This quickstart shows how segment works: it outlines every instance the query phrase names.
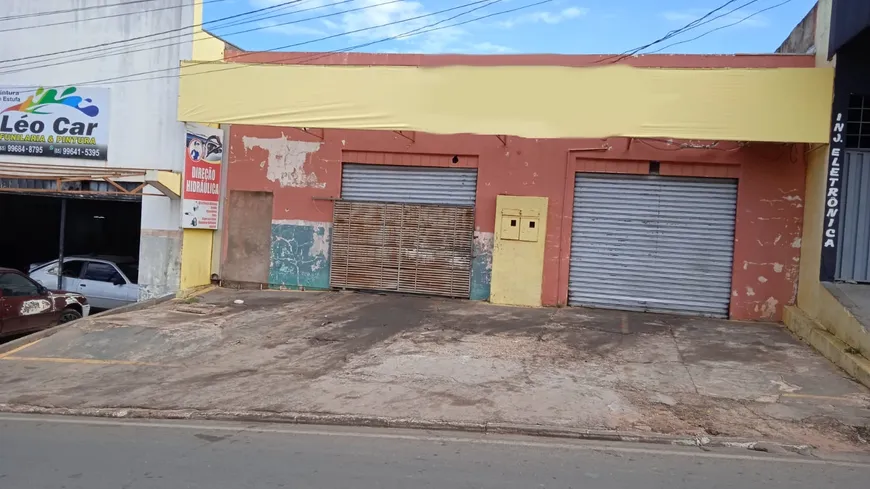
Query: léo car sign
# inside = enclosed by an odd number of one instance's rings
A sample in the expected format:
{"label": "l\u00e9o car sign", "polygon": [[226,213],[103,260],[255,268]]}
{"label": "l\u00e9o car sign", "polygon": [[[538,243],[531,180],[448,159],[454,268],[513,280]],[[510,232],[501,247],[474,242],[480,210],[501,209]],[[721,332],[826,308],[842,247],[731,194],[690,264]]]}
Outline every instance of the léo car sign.
{"label": "l\u00e9o car sign", "polygon": [[108,120],[110,93],[108,88],[82,87],[65,87],[43,87],[32,89],[9,87],[0,87],[0,154],[38,157],[75,158],[98,160],[108,160]]}

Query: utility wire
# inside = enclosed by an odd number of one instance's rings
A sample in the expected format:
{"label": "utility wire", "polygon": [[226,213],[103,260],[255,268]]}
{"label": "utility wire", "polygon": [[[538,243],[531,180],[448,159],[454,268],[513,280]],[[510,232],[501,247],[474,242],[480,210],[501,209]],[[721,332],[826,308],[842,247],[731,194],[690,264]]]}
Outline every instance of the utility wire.
{"label": "utility wire", "polygon": [[[252,22],[253,21],[262,20],[280,17],[304,11],[322,8],[335,4],[326,4],[318,5],[304,9],[295,9],[278,13],[274,13],[292,7],[296,7],[312,0],[301,0],[293,5],[286,5],[272,12],[266,12],[253,15],[244,19],[235,20],[219,26],[210,26],[207,28],[211,31],[216,31],[216,30]],[[344,2],[351,1],[356,1],[354,0],[344,0]]]}
{"label": "utility wire", "polygon": [[[353,34],[395,25],[465,8],[492,0],[479,0],[446,9],[386,23],[336,34],[315,39],[269,49],[261,52],[273,52]],[[74,85],[90,85],[117,81],[123,83],[187,76],[205,74],[220,71],[243,68],[255,65],[272,66],[276,63],[260,63],[248,64],[240,63],[233,66],[198,73],[184,74],[178,73],[154,77],[130,79],[134,77],[181,69],[175,68],[161,69],[116,77],[76,83]],[[508,11],[499,12],[485,17],[503,14],[553,1],[554,0],[543,0],[543,1]],[[246,56],[254,53],[244,52],[233,56],[227,57],[224,61]],[[206,64],[212,65],[216,63],[211,62],[197,62],[190,65],[195,66]],[[471,21],[467,21],[461,24],[466,24]]]}
{"label": "utility wire", "polygon": [[132,1],[103,5],[98,5],[51,11],[37,12],[25,14],[21,14],[3,17],[0,17],[0,21],[16,20],[19,19],[55,15],[67,13],[78,12],[96,9],[119,7],[136,4],[152,2],[157,0],[130,0]]}
{"label": "utility wire", "polygon": [[[54,67],[89,60],[94,53],[75,54],[76,58],[65,57],[60,60],[31,60],[0,67],[0,75],[9,74],[35,69]],[[400,2],[405,0],[388,0],[383,2],[306,18],[256,27],[225,34],[227,36],[237,35],[286,25],[296,24],[369,9]],[[183,39],[165,44],[155,45],[151,43],[156,41],[146,41],[132,45],[113,48],[111,52],[101,52],[98,57],[105,58],[162,48],[182,44],[189,41]],[[316,6],[284,13],[250,21],[240,22],[236,25],[265,20],[269,18],[280,17],[312,10],[321,9],[351,2],[356,0],[342,0],[331,4]],[[161,41],[182,38],[196,35],[193,33],[184,33],[157,40]],[[145,46],[138,49],[129,49],[137,46]],[[193,42],[200,41],[194,38]]]}
{"label": "utility wire", "polygon": [[[715,21],[728,16],[740,10],[752,5],[756,3],[761,0],[751,0],[741,5],[737,6],[730,10],[708,19],[703,22],[698,23],[688,28],[682,30],[680,33],[681,34],[688,32],[704,25],[706,25]],[[646,54],[652,54],[650,53],[643,53]]]}
{"label": "utility wire", "polygon": [[188,30],[196,27],[200,27],[228,20],[236,19],[261,12],[272,10],[292,4],[298,3],[303,0],[289,0],[282,3],[259,9],[229,16],[211,21],[201,23],[135,37],[127,39],[119,40],[78,48],[69,49],[50,53],[46,53],[18,58],[0,60],[0,63],[7,63],[45,57],[71,53],[79,51],[102,48],[130,42]]}
{"label": "utility wire", "polygon": [[277,63],[291,62],[288,64],[303,64],[317,60],[337,53],[346,52],[384,42],[406,38],[435,30],[447,28],[453,26],[446,26],[436,29],[434,27],[476,11],[485,9],[504,0],[489,0],[488,3],[460,13],[433,23],[410,30],[400,34],[361,44],[340,49],[311,55],[304,59],[298,60],[293,60],[281,59]]}
{"label": "utility wire", "polygon": [[[738,0],[728,0],[728,1],[695,20],[677,29],[670,31],[664,36],[644,45],[625,51],[618,55],[614,55],[601,59],[595,63],[604,63],[610,61],[610,65],[618,62],[654,45],[658,44],[695,27],[701,22],[719,11],[736,2]],[[759,0],[753,0],[749,3],[753,3]]]}
{"label": "utility wire", "polygon": [[[160,39],[150,39],[129,44],[102,49],[83,52],[48,60],[43,59],[27,60],[0,66],[0,74],[18,73],[26,70],[51,67],[89,60],[94,57],[105,58],[173,46],[187,43],[186,37],[194,37],[197,33],[190,31],[167,36]],[[323,4],[303,9],[296,9],[289,12],[273,13],[275,12],[260,13],[258,17],[241,19],[221,26],[209,27],[215,32],[224,28],[287,16],[308,11],[326,8],[352,2],[357,0],[341,0],[330,4]],[[233,35],[265,29],[272,27],[307,21],[318,18],[316,16],[305,19],[229,33],[228,35]],[[281,9],[299,5],[310,0],[298,0],[292,5],[283,5]],[[177,41],[166,44],[155,45],[154,42],[168,41],[173,39]],[[141,49],[130,49],[138,46],[148,46]],[[205,39],[193,39],[192,42],[198,42]],[[338,14],[349,12],[349,10],[338,12]]]}
{"label": "utility wire", "polygon": [[497,16],[506,14],[552,2],[554,0],[543,0],[536,3],[525,5],[511,9],[496,12],[481,16],[461,22],[439,27],[434,27],[442,23],[470,13],[490,6],[502,0],[494,0],[488,4],[456,15],[443,21],[432,24],[397,35],[333,51],[318,54],[302,60],[296,61],[292,61],[293,64],[307,64],[330,55],[343,52],[347,52],[377,44],[394,40],[402,39],[435,31],[459,26]]}
{"label": "utility wire", "polygon": [[[25,26],[21,26],[7,29],[0,29],[0,33],[17,31],[22,30],[29,30],[56,26],[105,19],[133,15],[137,15],[145,13],[166,10],[177,9],[195,5],[195,1],[194,3],[179,4],[175,5],[144,10],[139,10],[102,16],[93,17],[43,24],[43,23]],[[224,2],[228,0],[204,0],[200,3],[203,5],[214,3]]]}
{"label": "utility wire", "polygon": [[669,44],[650,53],[650,54],[657,53],[677,45],[683,44],[697,40],[717,31],[738,25],[760,14],[790,3],[793,0],[785,0],[785,1],[755,12],[732,23],[717,27],[697,36],[693,38]]}
{"label": "utility wire", "polygon": [[[285,59],[269,63],[254,63],[248,64],[242,63],[219,69],[204,72],[162,76],[143,79],[121,81],[120,83],[152,80],[166,78],[202,75],[216,72],[247,68],[251,66],[273,66],[289,60],[293,64],[303,64],[336,53],[344,52],[392,40],[415,36],[435,31],[463,25],[493,17],[510,13],[549,3],[555,0],[541,0],[541,1],[506,10],[496,12],[446,26],[434,27],[438,22],[394,36],[342,49],[320,54],[299,62]],[[474,9],[453,17],[454,18],[464,15],[478,9]],[[473,4],[467,4],[456,8],[466,7]],[[502,0],[491,1],[490,5]],[[374,28],[382,27],[391,24],[385,24]],[[202,65],[211,63],[198,63]],[[274,50],[281,50],[281,47]]]}

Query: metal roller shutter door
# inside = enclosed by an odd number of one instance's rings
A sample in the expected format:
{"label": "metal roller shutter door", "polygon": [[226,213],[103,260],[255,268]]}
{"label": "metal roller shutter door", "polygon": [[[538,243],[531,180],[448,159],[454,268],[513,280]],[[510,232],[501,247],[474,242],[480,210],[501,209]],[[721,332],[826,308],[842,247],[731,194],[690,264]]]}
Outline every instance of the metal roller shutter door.
{"label": "metal roller shutter door", "polygon": [[386,166],[380,165],[344,164],[342,168],[342,186],[341,195],[343,200],[416,204],[433,204],[467,206],[474,207],[476,195],[477,169]]}
{"label": "metal roller shutter door", "polygon": [[344,164],[342,177],[342,201],[335,202],[331,254],[330,282],[332,287],[380,290],[469,298],[476,187],[476,169],[451,169]]}
{"label": "metal roller shutter door", "polygon": [[737,189],[737,180],[676,178],[672,177],[576,174],[569,284],[569,305],[644,311],[727,317],[730,302]]}
{"label": "metal roller shutter door", "polygon": [[870,152],[848,151],[844,162],[842,177],[843,187],[842,192],[840,230],[836,280],[849,282],[870,283]]}

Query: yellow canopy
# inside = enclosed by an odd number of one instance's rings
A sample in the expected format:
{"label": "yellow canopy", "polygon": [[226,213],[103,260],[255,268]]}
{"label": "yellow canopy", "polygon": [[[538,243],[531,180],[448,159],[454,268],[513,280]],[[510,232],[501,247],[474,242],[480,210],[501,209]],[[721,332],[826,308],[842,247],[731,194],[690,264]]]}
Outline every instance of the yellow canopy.
{"label": "yellow canopy", "polygon": [[179,115],[181,121],[301,127],[424,131],[432,133],[470,133],[545,138],[661,137],[685,139],[827,143],[834,70],[827,68],[717,69],[666,69],[636,68],[619,65],[581,68],[526,66],[478,67],[461,66],[432,68],[380,66],[321,66],[183,62],[181,68]]}

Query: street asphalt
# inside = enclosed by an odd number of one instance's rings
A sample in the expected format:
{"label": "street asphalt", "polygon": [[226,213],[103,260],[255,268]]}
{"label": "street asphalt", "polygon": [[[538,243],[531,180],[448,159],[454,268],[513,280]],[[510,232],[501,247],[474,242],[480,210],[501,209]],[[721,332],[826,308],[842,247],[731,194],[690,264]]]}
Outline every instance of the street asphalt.
{"label": "street asphalt", "polygon": [[296,489],[453,488],[592,488],[601,489],[708,488],[773,489],[866,488],[870,470],[870,459],[858,457],[827,459],[788,454],[769,454],[738,450],[705,451],[695,448],[626,444],[601,444],[551,439],[388,430],[336,428],[271,424],[148,421],[0,415],[0,486],[4,489],[171,489],[192,488],[227,489],[288,487]]}

